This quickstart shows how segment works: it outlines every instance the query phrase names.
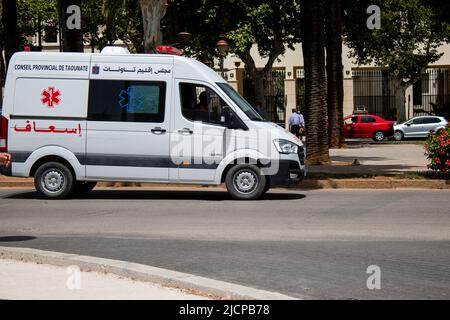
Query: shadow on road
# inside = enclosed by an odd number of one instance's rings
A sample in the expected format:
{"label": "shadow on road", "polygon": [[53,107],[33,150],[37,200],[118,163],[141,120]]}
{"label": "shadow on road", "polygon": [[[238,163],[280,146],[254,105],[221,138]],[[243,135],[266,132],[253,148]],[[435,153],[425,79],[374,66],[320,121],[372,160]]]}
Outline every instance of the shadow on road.
{"label": "shadow on road", "polygon": [[[235,201],[226,191],[197,191],[153,190],[95,190],[87,194],[79,196],[74,196],[68,199],[97,200],[125,200],[129,199],[144,200],[195,200],[218,201]],[[305,198],[306,196],[302,194],[286,191],[282,193],[277,192],[275,193],[269,191],[260,200],[273,200],[277,201],[282,200],[296,200]],[[31,192],[27,191],[14,194],[4,197],[8,199],[44,199],[36,192]]]}
{"label": "shadow on road", "polygon": [[37,237],[29,236],[3,236],[5,237],[0,237],[0,242],[17,242],[24,241],[35,240],[36,238]]}

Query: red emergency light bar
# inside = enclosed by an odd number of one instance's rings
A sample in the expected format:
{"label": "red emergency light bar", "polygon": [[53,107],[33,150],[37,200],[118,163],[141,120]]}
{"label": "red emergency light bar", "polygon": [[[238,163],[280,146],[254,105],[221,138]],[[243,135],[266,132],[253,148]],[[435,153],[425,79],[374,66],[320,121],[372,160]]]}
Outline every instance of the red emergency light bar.
{"label": "red emergency light bar", "polygon": [[176,55],[180,56],[183,55],[183,51],[172,46],[164,45],[159,45],[161,46],[156,46],[156,49],[157,53],[162,54],[167,54]]}

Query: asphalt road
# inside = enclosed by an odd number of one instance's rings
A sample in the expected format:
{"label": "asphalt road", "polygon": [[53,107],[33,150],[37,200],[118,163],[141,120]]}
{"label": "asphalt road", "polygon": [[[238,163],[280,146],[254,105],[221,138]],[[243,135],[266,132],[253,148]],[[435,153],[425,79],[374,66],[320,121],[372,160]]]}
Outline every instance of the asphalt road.
{"label": "asphalt road", "polygon": [[[232,201],[225,192],[215,189],[175,191],[165,189],[161,191],[149,190],[95,190],[84,198],[55,201],[39,199],[34,191],[22,190],[0,190],[0,246],[17,246],[72,253],[136,262],[279,292],[294,296],[318,299],[450,299],[450,227],[449,192],[421,190],[383,191],[327,190],[309,191],[277,190],[269,192],[262,201]],[[381,268],[381,290],[368,290],[366,268],[375,264]]]}

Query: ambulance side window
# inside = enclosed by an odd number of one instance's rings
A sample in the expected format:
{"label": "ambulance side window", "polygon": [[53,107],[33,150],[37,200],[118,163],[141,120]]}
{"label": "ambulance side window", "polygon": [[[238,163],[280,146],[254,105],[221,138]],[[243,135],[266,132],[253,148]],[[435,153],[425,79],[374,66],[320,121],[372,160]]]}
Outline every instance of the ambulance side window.
{"label": "ambulance side window", "polygon": [[159,123],[164,122],[165,102],[166,83],[162,81],[134,81],[112,80],[90,80],[89,91],[88,120],[99,121],[141,122],[154,122]]}
{"label": "ambulance side window", "polygon": [[182,113],[185,118],[189,120],[221,125],[222,109],[228,105],[217,95],[217,93],[207,86],[191,83],[180,83],[179,87],[180,93]]}

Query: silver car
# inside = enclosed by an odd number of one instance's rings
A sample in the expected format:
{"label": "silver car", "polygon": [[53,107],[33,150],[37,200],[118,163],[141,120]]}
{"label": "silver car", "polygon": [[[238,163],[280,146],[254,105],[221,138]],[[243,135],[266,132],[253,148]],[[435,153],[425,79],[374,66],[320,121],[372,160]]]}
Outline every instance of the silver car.
{"label": "silver car", "polygon": [[442,117],[434,116],[420,116],[418,117],[414,117],[403,123],[394,125],[394,139],[399,141],[405,138],[420,138],[427,137],[431,132],[435,132],[440,129],[446,127],[448,123],[446,119]]}

